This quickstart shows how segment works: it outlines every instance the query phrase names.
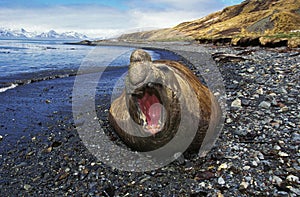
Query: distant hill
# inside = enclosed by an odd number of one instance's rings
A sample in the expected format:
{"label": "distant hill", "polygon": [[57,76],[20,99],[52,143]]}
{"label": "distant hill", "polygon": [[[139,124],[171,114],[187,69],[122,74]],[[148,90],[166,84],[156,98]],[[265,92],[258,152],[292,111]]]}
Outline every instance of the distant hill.
{"label": "distant hill", "polygon": [[13,30],[4,28],[0,28],[0,38],[5,39],[15,39],[22,38],[41,39],[74,39],[78,40],[87,39],[88,37],[82,34],[75,32],[71,31],[73,32],[58,33],[56,31],[52,30],[51,30],[48,32],[39,33],[33,32],[29,32],[22,28],[23,29],[17,30]]}
{"label": "distant hill", "polygon": [[231,6],[202,18],[192,21],[182,23],[172,28],[167,29],[143,32],[139,32],[131,34],[127,34],[120,36],[120,39],[125,40],[179,40],[183,39],[190,40],[197,40],[203,43],[213,42],[214,43],[228,43],[237,45],[248,44],[258,44],[262,45],[273,44],[284,42],[294,47],[300,46],[300,0],[247,0],[238,5]]}

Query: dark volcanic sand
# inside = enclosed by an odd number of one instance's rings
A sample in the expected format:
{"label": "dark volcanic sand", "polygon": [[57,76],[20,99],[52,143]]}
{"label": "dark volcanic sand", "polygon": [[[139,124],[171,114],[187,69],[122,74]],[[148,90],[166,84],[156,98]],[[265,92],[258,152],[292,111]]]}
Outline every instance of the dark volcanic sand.
{"label": "dark volcanic sand", "polygon": [[[224,129],[214,149],[204,159],[194,158],[190,160],[181,157],[173,163],[158,170],[141,173],[120,171],[102,164],[86,149],[80,139],[73,123],[72,110],[72,90],[74,77],[69,77],[43,81],[20,86],[0,94],[0,134],[3,138],[0,142],[0,186],[1,196],[39,196],[44,195],[57,196],[218,196],[300,196],[299,184],[300,170],[299,147],[300,143],[299,124],[299,67],[299,53],[292,51],[267,50],[259,48],[222,48],[208,48],[218,62],[225,83],[228,106]],[[106,119],[110,101],[109,91],[104,86],[98,85],[105,88],[98,92],[100,97],[96,104],[98,111],[98,117],[112,140],[121,143],[111,131]],[[238,55],[228,57],[228,53]]]}

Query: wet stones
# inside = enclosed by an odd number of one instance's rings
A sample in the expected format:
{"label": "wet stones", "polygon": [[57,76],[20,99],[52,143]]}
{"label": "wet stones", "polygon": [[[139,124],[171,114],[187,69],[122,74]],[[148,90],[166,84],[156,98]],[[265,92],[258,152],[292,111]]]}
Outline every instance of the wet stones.
{"label": "wet stones", "polygon": [[267,109],[271,107],[271,103],[267,102],[268,101],[264,101],[260,103],[259,106],[261,108]]}
{"label": "wet stones", "polygon": [[[300,169],[299,148],[300,144],[299,121],[300,116],[299,111],[299,56],[293,51],[266,50],[259,48],[237,48],[223,47],[221,48],[207,48],[211,53],[241,54],[248,60],[236,62],[226,61],[218,63],[225,84],[228,109],[222,133],[216,147],[203,159],[196,158],[186,159],[182,162],[174,162],[160,169],[142,173],[119,171],[96,160],[85,148],[72,127],[57,127],[61,122],[56,125],[48,125],[42,122],[42,126],[49,126],[49,132],[53,132],[53,135],[45,132],[30,137],[28,143],[22,138],[17,146],[12,146],[8,151],[0,154],[0,181],[1,195],[6,196],[26,195],[31,196],[41,196],[48,193],[59,196],[74,196],[79,195],[102,196],[146,196],[150,194],[154,196],[207,196],[215,194],[219,196],[299,196],[299,173]],[[101,124],[108,125],[105,115],[106,106],[98,112],[103,116]],[[1,148],[8,137],[1,133],[4,139],[0,143]],[[46,152],[41,151],[50,147],[52,151]],[[108,134],[113,132],[105,125]],[[266,107],[258,106],[265,101]],[[252,73],[248,71],[251,67],[255,68]],[[35,153],[28,157],[25,156],[33,151]],[[120,140],[116,138],[115,142],[121,144]],[[6,125],[0,128],[4,130]]]}

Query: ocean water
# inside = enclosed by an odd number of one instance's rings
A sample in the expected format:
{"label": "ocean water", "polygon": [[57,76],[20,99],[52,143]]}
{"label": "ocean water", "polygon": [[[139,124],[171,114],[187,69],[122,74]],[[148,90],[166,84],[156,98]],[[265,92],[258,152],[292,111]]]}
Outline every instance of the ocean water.
{"label": "ocean water", "polygon": [[[28,83],[52,79],[77,75],[77,71],[80,70],[84,72],[92,72],[103,71],[103,69],[114,67],[115,69],[122,68],[124,73],[124,68],[128,67],[130,55],[134,48],[124,47],[102,46],[97,46],[69,45],[64,43],[69,42],[66,40],[0,40],[0,93],[16,87],[19,85],[28,84]],[[173,56],[161,51],[148,51],[153,59],[160,59],[164,56]]]}

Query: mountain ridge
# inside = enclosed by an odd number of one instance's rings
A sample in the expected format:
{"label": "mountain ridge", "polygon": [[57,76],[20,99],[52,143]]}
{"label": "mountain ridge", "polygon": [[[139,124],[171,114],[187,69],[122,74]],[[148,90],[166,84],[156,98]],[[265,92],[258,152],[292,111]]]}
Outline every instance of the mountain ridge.
{"label": "mountain ridge", "polygon": [[54,30],[51,30],[47,32],[38,33],[34,32],[31,32],[27,31],[23,28],[16,30],[9,29],[5,28],[0,28],[0,38],[5,39],[30,39],[77,39],[75,40],[79,39],[80,40],[89,38],[86,35],[72,31],[60,33],[58,33]]}

